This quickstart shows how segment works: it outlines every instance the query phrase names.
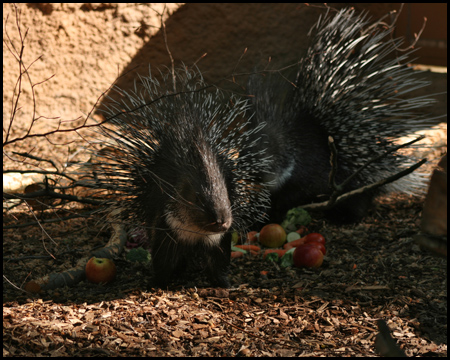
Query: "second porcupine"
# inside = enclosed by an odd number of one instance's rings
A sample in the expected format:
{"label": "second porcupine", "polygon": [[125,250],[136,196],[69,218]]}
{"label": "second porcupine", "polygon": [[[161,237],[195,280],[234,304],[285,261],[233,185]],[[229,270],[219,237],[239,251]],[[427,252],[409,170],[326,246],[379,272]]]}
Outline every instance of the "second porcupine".
{"label": "second porcupine", "polygon": [[[126,93],[124,102],[109,108],[113,128],[104,127],[105,133],[115,143],[113,152],[106,153],[110,163],[103,163],[97,175],[99,182],[128,196],[122,202],[130,215],[145,226],[150,240],[156,280],[161,286],[166,286],[178,271],[184,271],[187,265],[199,256],[212,283],[221,286],[229,286],[227,276],[230,253],[230,232],[232,228],[242,228],[262,219],[262,215],[269,207],[267,190],[271,190],[272,216],[278,217],[291,207],[317,200],[331,193],[328,185],[330,151],[327,143],[328,135],[333,136],[338,150],[338,170],[335,181],[341,182],[369,159],[391,147],[397,138],[410,132],[425,119],[414,114],[414,110],[426,104],[428,99],[402,100],[397,96],[424,85],[414,78],[413,70],[400,63],[407,59],[408,53],[394,59],[387,58],[402,44],[400,40],[386,40],[392,31],[381,26],[369,27],[365,16],[356,16],[352,10],[344,10],[333,16],[319,20],[311,46],[292,80],[294,84],[269,76],[263,81],[254,76],[249,83],[249,93],[253,98],[250,106],[235,97],[228,98],[220,91],[208,92],[199,74],[188,71],[176,73],[176,90],[168,73],[160,85],[154,78],[142,78],[142,92]],[[347,187],[347,192],[392,174],[412,162],[398,154],[391,154],[363,171]],[[342,220],[353,220],[365,215],[374,193],[370,193],[349,200],[331,214]]]}

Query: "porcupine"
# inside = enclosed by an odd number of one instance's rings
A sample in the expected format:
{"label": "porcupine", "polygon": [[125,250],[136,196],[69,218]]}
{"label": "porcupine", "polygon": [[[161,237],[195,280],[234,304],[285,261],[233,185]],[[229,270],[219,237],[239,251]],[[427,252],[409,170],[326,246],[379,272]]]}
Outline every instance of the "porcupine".
{"label": "porcupine", "polygon": [[242,229],[257,219],[261,220],[265,209],[269,206],[269,192],[261,182],[261,174],[267,172],[268,161],[263,150],[255,148],[261,126],[248,129],[249,120],[245,118],[248,107],[247,102],[234,96],[227,96],[219,90],[213,90],[205,84],[198,70],[182,68],[173,74],[163,73],[161,83],[153,77],[141,77],[142,88],[131,93],[122,91],[125,100],[108,106],[107,112],[112,126],[102,126],[103,133],[112,141],[112,146],[102,150],[101,162],[96,164],[97,185],[119,191],[128,197],[118,204],[122,209],[122,216],[132,219],[137,224],[142,223],[146,229],[150,243],[155,279],[158,285],[166,286],[174,276],[182,273],[190,263],[199,262],[212,284],[224,287],[230,286],[227,277],[231,251],[231,228]]}
{"label": "porcupine", "polygon": [[[208,276],[214,285],[229,286],[227,275],[230,258],[230,231],[261,220],[266,210],[275,218],[291,207],[311,202],[331,193],[328,183],[330,150],[327,143],[328,135],[333,136],[338,152],[337,183],[342,181],[375,155],[387,151],[398,137],[407,134],[425,119],[414,114],[414,110],[428,103],[427,99],[402,100],[398,96],[425,85],[413,78],[413,70],[402,64],[408,57],[409,52],[394,59],[387,58],[401,45],[401,40],[388,40],[391,29],[380,26],[369,27],[366,15],[356,16],[352,10],[342,10],[332,18],[319,19],[315,36],[305,58],[300,62],[291,82],[266,74],[264,81],[256,74],[249,82],[248,91],[252,99],[250,103],[217,90],[209,91],[198,72],[180,71],[175,74],[175,90],[170,74],[165,75],[161,84],[151,77],[141,78],[142,90],[124,94],[125,100],[108,109],[113,127],[103,126],[104,132],[115,143],[113,151],[105,153],[108,161],[100,164],[97,181],[128,196],[121,204],[130,216],[144,224],[150,240],[156,280],[160,286],[166,286],[178,271],[184,271],[188,263],[200,254]],[[366,168],[345,189],[351,190],[385,177],[408,165],[411,161],[398,154],[392,154]],[[365,214],[375,193],[370,193],[348,200],[333,213],[343,220],[356,219]]]}
{"label": "porcupine", "polygon": [[[413,51],[408,51],[399,56],[394,56],[403,44],[402,38],[392,39],[393,28],[380,21],[370,25],[367,14],[356,15],[354,10],[343,9],[333,17],[329,16],[320,19],[313,28],[315,34],[305,56],[294,69],[294,73],[288,81],[272,72],[264,77],[256,75],[251,78],[249,88],[253,105],[252,111],[255,115],[252,119],[254,126],[265,122],[263,141],[258,144],[273,157],[271,174],[265,178],[274,182],[271,188],[271,218],[280,222],[288,209],[299,205],[328,199],[333,191],[328,183],[331,169],[328,137],[332,135],[337,151],[337,169],[334,182],[340,184],[370,160],[394,147],[397,140],[427,126],[427,116],[418,114],[416,110],[429,105],[435,100],[423,97],[404,99],[403,95],[429,84],[416,78],[417,71],[405,64]],[[383,188],[352,197],[326,212],[327,218],[340,222],[356,222],[366,215],[374,196],[384,191],[400,191],[414,193],[423,186],[425,178],[421,174],[413,173]],[[369,165],[344,188],[344,193],[386,178],[414,164],[416,159],[402,155],[396,151]]]}

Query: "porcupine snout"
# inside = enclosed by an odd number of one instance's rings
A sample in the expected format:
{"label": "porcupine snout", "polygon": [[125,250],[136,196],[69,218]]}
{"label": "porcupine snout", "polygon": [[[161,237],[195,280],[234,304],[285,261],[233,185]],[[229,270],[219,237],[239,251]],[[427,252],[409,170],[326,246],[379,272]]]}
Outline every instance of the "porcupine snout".
{"label": "porcupine snout", "polygon": [[184,199],[180,204],[179,200],[172,208],[169,213],[168,223],[172,229],[177,229],[181,239],[190,242],[196,242],[200,240],[204,242],[215,242],[220,240],[220,236],[213,236],[227,232],[231,228],[233,221],[232,208],[228,192],[226,180],[218,158],[212,151],[209,146],[202,146],[199,150],[197,147],[193,156],[197,158],[194,163],[197,164],[194,171],[193,166],[188,165],[192,171],[183,173],[191,175],[179,179],[178,189],[179,199]]}
{"label": "porcupine snout", "polygon": [[207,189],[203,189],[203,193],[205,194],[206,206],[210,211],[210,219],[212,221],[205,226],[205,230],[215,233],[221,232],[225,232],[230,229],[233,221],[231,205],[227,188],[223,173],[217,160],[211,152],[207,151],[203,156],[204,157],[203,162],[206,179]]}

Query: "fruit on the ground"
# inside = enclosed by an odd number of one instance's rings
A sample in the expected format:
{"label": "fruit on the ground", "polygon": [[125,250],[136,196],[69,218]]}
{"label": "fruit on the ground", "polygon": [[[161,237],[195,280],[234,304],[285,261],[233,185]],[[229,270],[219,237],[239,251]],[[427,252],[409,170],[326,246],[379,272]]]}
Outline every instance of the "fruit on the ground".
{"label": "fruit on the ground", "polygon": [[311,233],[305,236],[306,239],[305,242],[309,242],[313,241],[321,243],[324,245],[325,245],[325,240],[324,236],[319,233]]}
{"label": "fruit on the ground", "polygon": [[240,237],[238,233],[235,231],[233,232],[232,233],[232,238],[231,242],[233,246],[234,245],[238,243]]}
{"label": "fruit on the ground", "polygon": [[116,273],[116,268],[114,262],[110,259],[104,258],[100,258],[92,257],[88,262],[85,269],[86,277],[90,282],[98,284],[99,283],[108,283],[112,281],[115,277]]}
{"label": "fruit on the ground", "polygon": [[317,242],[313,240],[307,240],[306,239],[305,244],[312,244],[317,247],[322,251],[323,255],[327,254],[326,253],[326,249],[325,246],[321,243]]}
{"label": "fruit on the ground", "polygon": [[263,227],[260,232],[259,239],[261,244],[267,247],[274,248],[281,247],[285,243],[286,239],[286,233],[284,229],[278,224],[268,224]]}
{"label": "fruit on the ground", "polygon": [[295,267],[312,267],[316,268],[321,266],[323,261],[323,253],[317,245],[313,243],[307,243],[309,244],[304,244],[297,247],[294,252],[293,257]]}

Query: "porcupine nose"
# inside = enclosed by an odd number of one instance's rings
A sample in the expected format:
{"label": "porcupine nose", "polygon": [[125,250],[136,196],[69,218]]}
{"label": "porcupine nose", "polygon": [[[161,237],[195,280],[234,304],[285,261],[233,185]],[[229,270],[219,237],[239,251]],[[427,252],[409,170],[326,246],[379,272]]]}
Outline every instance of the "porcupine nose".
{"label": "porcupine nose", "polygon": [[220,218],[216,220],[216,221],[206,225],[205,228],[206,231],[214,233],[218,233],[225,232],[230,229],[232,221],[231,218]]}

